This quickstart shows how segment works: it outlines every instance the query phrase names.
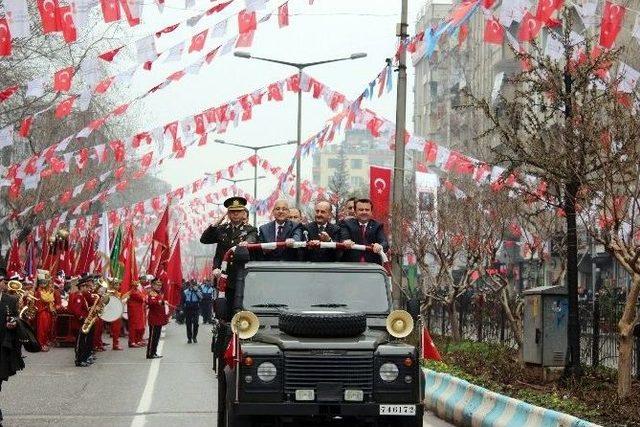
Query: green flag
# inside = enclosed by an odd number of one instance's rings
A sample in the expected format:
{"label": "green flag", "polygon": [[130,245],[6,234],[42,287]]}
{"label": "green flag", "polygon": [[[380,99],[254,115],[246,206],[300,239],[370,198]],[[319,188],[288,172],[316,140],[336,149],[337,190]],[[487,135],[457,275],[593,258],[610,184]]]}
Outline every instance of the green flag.
{"label": "green flag", "polygon": [[113,244],[110,257],[110,275],[114,278],[122,279],[123,273],[123,267],[119,261],[120,257],[122,242],[122,231],[121,226],[119,226]]}

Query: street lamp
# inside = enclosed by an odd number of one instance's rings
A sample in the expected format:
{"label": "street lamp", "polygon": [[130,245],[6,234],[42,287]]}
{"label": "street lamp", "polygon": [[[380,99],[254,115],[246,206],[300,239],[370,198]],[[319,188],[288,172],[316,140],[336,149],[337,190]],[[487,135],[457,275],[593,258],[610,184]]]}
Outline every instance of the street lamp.
{"label": "street lamp", "polygon": [[[282,146],[296,144],[298,141],[289,141],[282,143],[265,145],[256,147],[242,144],[228,142],[221,139],[216,139],[212,142],[220,144],[237,147],[251,150],[254,152],[254,156],[256,156],[260,150]],[[246,180],[254,180],[254,191],[253,193],[254,201],[257,200],[257,183],[258,179],[265,178],[264,176],[258,177],[257,172],[257,160],[254,165],[254,177]],[[257,211],[254,206],[253,221],[254,226],[257,226]],[[245,180],[234,180],[226,179],[234,182],[247,181]]]}
{"label": "street lamp", "polygon": [[[354,53],[347,57],[319,61],[300,63],[286,61],[267,58],[254,56],[248,52],[236,51],[233,56],[245,59],[253,59],[280,64],[294,67],[298,69],[298,81],[301,82],[302,76],[302,70],[308,67],[323,64],[348,60],[353,60],[363,58],[368,55],[362,52]],[[298,97],[297,126],[297,131],[296,170],[296,195],[295,202],[296,208],[300,209],[301,171],[301,152],[300,147],[301,143],[302,107],[302,90],[298,90]]]}

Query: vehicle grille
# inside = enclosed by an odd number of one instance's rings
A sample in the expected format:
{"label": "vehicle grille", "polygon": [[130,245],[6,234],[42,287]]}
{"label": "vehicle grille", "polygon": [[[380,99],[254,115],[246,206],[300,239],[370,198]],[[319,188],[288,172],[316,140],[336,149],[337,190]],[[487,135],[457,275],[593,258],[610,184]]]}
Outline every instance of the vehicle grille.
{"label": "vehicle grille", "polygon": [[284,354],[284,367],[285,393],[293,393],[297,389],[316,389],[317,383],[337,383],[342,384],[343,389],[356,389],[361,390],[366,394],[371,394],[373,390],[373,377],[374,361],[372,352],[345,351],[328,354],[318,354],[313,352],[291,351]]}

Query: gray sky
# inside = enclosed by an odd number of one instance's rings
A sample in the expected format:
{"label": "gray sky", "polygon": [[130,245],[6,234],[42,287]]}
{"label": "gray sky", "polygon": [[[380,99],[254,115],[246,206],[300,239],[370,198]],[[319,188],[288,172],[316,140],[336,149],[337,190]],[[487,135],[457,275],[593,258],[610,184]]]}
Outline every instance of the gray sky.
{"label": "gray sky", "polygon": [[[384,60],[396,51],[395,23],[399,21],[401,1],[397,0],[316,0],[313,6],[308,5],[308,0],[289,0],[290,27],[278,29],[277,14],[268,22],[260,25],[250,52],[255,55],[293,61],[312,61],[347,56],[354,52],[367,52],[367,58],[309,68],[306,72],[351,99],[355,98],[384,66]],[[215,59],[212,64],[203,67],[199,75],[187,75],[180,81],[147,98],[143,109],[141,129],[147,129],[219,104],[293,74],[296,69],[255,60],[247,60],[228,55]],[[296,139],[296,95],[290,92],[280,104],[268,103],[254,108],[253,119],[216,136],[228,141],[255,146],[278,143]],[[191,148],[184,159],[166,162],[158,176],[176,187],[202,177],[205,172],[217,170],[250,155],[249,151],[210,142],[207,146]],[[199,0],[194,9],[185,11],[181,0],[167,0],[174,8],[166,7],[162,15],[156,14],[154,6],[145,6],[144,25],[135,29],[142,34],[193,15],[195,9],[203,10],[211,4],[206,0]],[[320,130],[332,113],[322,100],[313,100],[310,95],[303,95],[303,139]],[[393,91],[372,102],[368,101],[363,105],[391,119],[395,118],[395,86]],[[294,145],[261,152],[276,166],[288,166],[294,152]],[[159,44],[160,50],[195,31],[185,26],[173,33],[162,37]],[[214,23],[244,8],[244,0],[237,0],[223,12],[208,18],[208,22]],[[259,180],[258,194],[259,198],[269,195],[275,187],[274,179]],[[415,18],[422,2],[410,1],[410,34],[414,31]],[[409,98],[407,123],[411,126],[413,71],[409,66]],[[156,79],[167,74],[172,68],[155,66],[152,74]],[[310,178],[310,159],[303,163],[303,178]],[[267,5],[268,10],[276,8],[283,0],[270,0]],[[228,34],[235,31],[237,20],[233,18],[229,21]],[[252,177],[252,171],[248,167],[238,178]],[[252,192],[252,182],[241,184],[244,190]],[[215,47],[210,39],[204,51]]]}

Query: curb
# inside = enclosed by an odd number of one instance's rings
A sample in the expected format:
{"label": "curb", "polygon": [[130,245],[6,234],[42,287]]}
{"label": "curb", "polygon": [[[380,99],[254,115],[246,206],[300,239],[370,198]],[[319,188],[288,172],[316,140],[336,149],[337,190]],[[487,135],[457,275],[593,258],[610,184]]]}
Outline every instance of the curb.
{"label": "curb", "polygon": [[425,408],[431,410],[439,417],[458,426],[483,427],[506,427],[510,426],[545,427],[595,427],[599,425],[560,412],[535,406],[488,390],[451,375],[437,372],[423,368],[425,385]]}

